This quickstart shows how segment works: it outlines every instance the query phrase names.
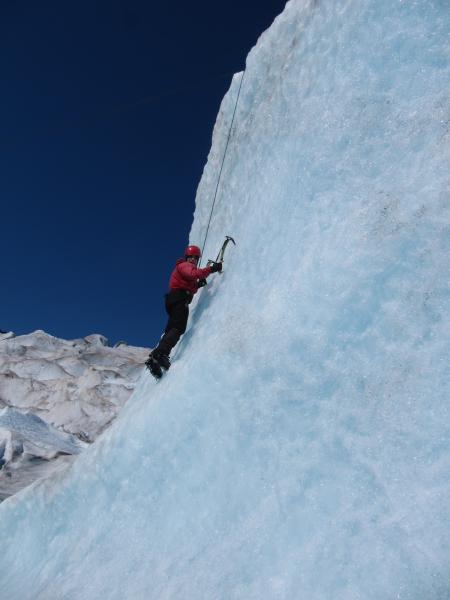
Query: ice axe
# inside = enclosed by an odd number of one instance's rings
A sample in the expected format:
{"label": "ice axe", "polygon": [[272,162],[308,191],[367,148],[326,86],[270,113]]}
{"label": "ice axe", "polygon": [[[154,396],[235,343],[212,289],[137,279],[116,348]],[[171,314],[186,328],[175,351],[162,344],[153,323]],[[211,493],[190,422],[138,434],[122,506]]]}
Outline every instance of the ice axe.
{"label": "ice axe", "polygon": [[207,266],[209,266],[215,262],[217,263],[220,262],[222,263],[224,260],[224,256],[226,248],[230,241],[235,245],[236,245],[236,243],[234,239],[230,236],[225,236],[225,239],[217,256],[215,261],[209,260],[208,259]]}

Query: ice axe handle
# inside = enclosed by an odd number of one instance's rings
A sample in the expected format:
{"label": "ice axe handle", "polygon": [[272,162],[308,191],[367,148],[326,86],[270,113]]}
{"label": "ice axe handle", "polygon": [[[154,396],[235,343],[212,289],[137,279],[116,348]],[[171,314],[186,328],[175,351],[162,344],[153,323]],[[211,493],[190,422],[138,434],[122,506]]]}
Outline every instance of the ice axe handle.
{"label": "ice axe handle", "polygon": [[225,236],[225,239],[219,252],[216,259],[216,262],[223,262],[224,258],[225,251],[227,246],[230,241],[235,245],[236,245],[236,243],[234,239],[230,236]]}
{"label": "ice axe handle", "polygon": [[[230,236],[225,236],[225,240],[219,252],[215,261],[214,261],[210,259],[207,261],[207,266],[211,266],[213,264],[218,262],[223,263],[225,250],[227,246],[230,241],[235,245],[236,245],[236,243],[234,239]],[[223,271],[219,272],[223,274]]]}

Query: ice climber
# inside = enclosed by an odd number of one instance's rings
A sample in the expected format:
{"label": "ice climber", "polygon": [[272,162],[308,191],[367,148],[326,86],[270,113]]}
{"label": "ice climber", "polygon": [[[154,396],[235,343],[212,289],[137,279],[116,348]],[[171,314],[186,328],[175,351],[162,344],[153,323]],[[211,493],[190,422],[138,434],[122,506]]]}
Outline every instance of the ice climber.
{"label": "ice climber", "polygon": [[169,281],[169,291],[165,296],[165,309],[169,316],[165,331],[157,346],[150,354],[146,364],[154,376],[159,379],[162,375],[162,369],[166,370],[170,369],[170,353],[186,329],[189,313],[189,305],[198,289],[206,284],[206,278],[212,273],[222,271],[222,262],[214,262],[205,268],[196,268],[202,253],[200,248],[194,245],[189,245],[185,250],[185,257],[178,259]]}

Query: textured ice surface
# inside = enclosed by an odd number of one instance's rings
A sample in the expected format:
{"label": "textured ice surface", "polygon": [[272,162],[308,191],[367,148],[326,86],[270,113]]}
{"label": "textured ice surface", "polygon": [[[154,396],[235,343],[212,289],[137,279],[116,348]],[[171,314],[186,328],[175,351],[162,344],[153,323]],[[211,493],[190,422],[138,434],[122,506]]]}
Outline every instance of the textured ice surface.
{"label": "textured ice surface", "polygon": [[93,439],[110,423],[129,397],[141,372],[149,349],[123,345],[113,348],[109,347],[104,336],[93,334],[77,340],[62,340],[39,330],[30,334],[0,340],[0,408],[7,406],[33,412],[50,424],[63,428],[68,432],[76,434],[83,432]]}
{"label": "textured ice surface", "polygon": [[70,461],[66,456],[79,454],[86,445],[76,437],[54,428],[33,413],[23,413],[12,408],[8,407],[0,411],[0,501],[33,482],[40,477],[47,476],[60,469]]}
{"label": "textured ice surface", "polygon": [[[248,57],[247,69],[206,250],[207,258],[214,257],[225,233],[235,236],[238,245],[227,256],[226,272],[204,289],[169,375],[158,384],[145,375],[120,417],[96,444],[78,458],[67,475],[10,499],[0,505],[0,596],[19,600],[131,599],[248,600],[447,600],[450,596],[450,435],[449,379],[450,297],[449,289],[450,233],[449,175],[450,5],[446,0],[332,0],[320,2],[291,1]],[[239,82],[237,75],[219,113],[210,156],[199,189],[191,242],[202,242]]]}
{"label": "textured ice surface", "polygon": [[[0,408],[7,407],[0,420],[0,427],[4,430],[0,437],[5,443],[4,455],[0,459],[0,501],[41,477],[46,476],[70,462],[69,458],[60,454],[64,450],[58,447],[57,439],[68,439],[64,431],[74,434],[92,442],[111,423],[130,396],[143,369],[143,365],[148,353],[147,349],[123,345],[113,348],[109,347],[104,336],[93,334],[81,339],[66,341],[39,330],[30,334],[16,337],[10,332],[0,337]],[[18,450],[11,453],[11,448],[18,444]]]}
{"label": "textured ice surface", "polygon": [[22,413],[11,408],[6,408],[0,411],[0,428],[15,433],[24,443],[28,442],[34,446],[41,447],[44,453],[48,452],[63,452],[69,454],[77,454],[80,452],[82,445],[78,439],[71,435],[60,431],[46,423],[39,417],[31,413]]}

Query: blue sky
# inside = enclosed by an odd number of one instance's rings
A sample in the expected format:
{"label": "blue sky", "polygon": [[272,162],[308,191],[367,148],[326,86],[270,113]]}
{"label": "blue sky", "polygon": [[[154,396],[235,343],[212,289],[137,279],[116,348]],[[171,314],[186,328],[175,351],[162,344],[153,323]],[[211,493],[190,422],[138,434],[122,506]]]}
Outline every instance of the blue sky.
{"label": "blue sky", "polygon": [[246,55],[261,34],[284,8],[285,0],[258,0],[218,2],[176,0],[166,3],[132,0],[84,1],[71,2],[2,0],[0,7],[1,126],[0,131],[0,195],[1,217],[0,244],[2,263],[0,328],[22,334],[38,329],[69,339],[102,332],[113,343],[123,339],[134,345],[153,346],[165,325],[163,298],[173,264],[186,245],[193,214],[195,193],[210,147],[212,130],[220,102],[230,83],[231,73],[243,70]]}

